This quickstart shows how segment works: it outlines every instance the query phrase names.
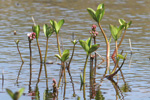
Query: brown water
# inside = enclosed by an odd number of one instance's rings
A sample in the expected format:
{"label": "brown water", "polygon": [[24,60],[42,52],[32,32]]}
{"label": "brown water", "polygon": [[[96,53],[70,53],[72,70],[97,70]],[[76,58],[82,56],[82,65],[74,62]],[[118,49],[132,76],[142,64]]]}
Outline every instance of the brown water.
{"label": "brown water", "polygon": [[[123,42],[120,50],[125,50],[123,51],[129,53],[128,57],[122,69],[124,74],[125,80],[131,89],[131,92],[124,92],[123,95],[125,100],[146,100],[150,99],[149,90],[150,86],[150,82],[149,78],[150,74],[150,70],[149,66],[150,62],[149,58],[150,46],[149,39],[150,41],[150,11],[149,13],[150,5],[150,0],[87,0],[89,1],[83,0],[23,0],[19,1],[11,0],[1,0],[0,3],[0,63],[0,74],[2,74],[2,69],[4,72],[4,86],[0,88],[0,100],[10,100],[10,98],[4,89],[8,88],[16,92],[19,88],[24,87],[25,89],[25,93],[28,93],[29,89],[29,55],[28,42],[26,34],[32,31],[31,27],[33,24],[31,16],[34,16],[36,23],[42,27],[45,23],[49,24],[49,20],[52,19],[56,20],[65,19],[65,23],[62,28],[60,32],[61,41],[63,41],[63,49],[68,49],[72,50],[72,46],[71,42],[72,33],[74,33],[76,39],[86,39],[90,36],[89,32],[91,29],[92,24],[97,24],[91,18],[86,10],[88,7],[96,9],[97,5],[101,3],[105,3],[105,13],[104,17],[101,22],[101,23],[108,37],[110,35],[109,24],[119,25],[118,20],[120,17],[128,21],[132,20],[133,22],[132,26],[128,30],[125,38]],[[71,71],[74,82],[75,87],[76,97],[73,97],[72,85],[68,74],[67,75],[66,99],[71,100],[76,100],[78,96],[83,100],[83,90],[80,91],[80,74],[83,68],[85,59],[85,54],[83,50],[78,43],[73,61],[71,65]],[[32,43],[33,59],[33,70],[31,87],[33,91],[35,89],[38,78],[40,63],[38,51],[35,39]],[[114,88],[112,84],[108,79],[104,79],[100,90],[105,100],[116,100],[116,93]],[[57,82],[59,79],[59,74],[60,66],[56,64],[47,64],[49,87],[49,89],[52,89],[52,79],[55,78]],[[51,62],[57,60],[53,55],[58,53],[56,46],[55,34],[50,37],[49,41],[49,45],[48,56],[47,61]],[[38,85],[40,93],[40,100],[44,99],[43,98],[44,92],[46,88],[46,83],[44,69],[44,65],[43,67],[39,83]],[[21,39],[19,44],[22,55],[25,62],[23,65],[21,73],[19,77],[18,84],[16,82],[17,76],[21,65],[21,61],[14,40]],[[102,46],[98,49],[98,53],[105,57],[105,45],[103,37],[99,30],[98,42]],[[43,56],[44,58],[45,50],[45,37],[42,31],[41,31],[39,40]],[[105,68],[97,69],[96,83],[99,84],[103,74],[104,74]],[[89,67],[87,67],[87,73],[86,83],[87,81],[86,96],[87,100],[90,99],[89,88]],[[59,100],[63,99],[63,85],[59,90]],[[130,56],[129,37],[132,42],[133,55]],[[21,100],[31,100],[33,97],[25,95],[21,97]],[[118,86],[121,87],[123,86],[124,82],[120,78]],[[112,39],[111,47],[113,52],[114,42]],[[15,37],[13,34],[14,29],[17,31],[17,35]],[[100,67],[105,67],[105,63],[103,63]],[[113,64],[111,60],[111,68],[113,68]],[[2,79],[0,76],[0,83],[2,83]],[[102,61],[98,57],[98,62]]]}

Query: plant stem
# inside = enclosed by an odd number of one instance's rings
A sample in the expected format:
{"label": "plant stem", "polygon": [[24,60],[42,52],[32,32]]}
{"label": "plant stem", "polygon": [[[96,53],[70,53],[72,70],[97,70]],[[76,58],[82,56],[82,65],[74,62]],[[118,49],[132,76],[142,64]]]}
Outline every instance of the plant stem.
{"label": "plant stem", "polygon": [[110,57],[109,59],[110,55],[110,45],[106,35],[99,22],[98,24],[100,29],[104,37],[106,44],[106,69],[105,74],[107,74],[108,69],[109,71],[110,61]]}
{"label": "plant stem", "polygon": [[85,84],[86,71],[86,69],[88,58],[89,55],[87,55],[84,67],[83,76],[83,84]]}
{"label": "plant stem", "polygon": [[56,33],[57,43],[58,51],[60,56],[61,56],[60,43],[59,42],[58,33]]}
{"label": "plant stem", "polygon": [[46,47],[45,56],[44,63],[46,63],[47,56],[48,44],[48,38],[47,36],[46,43]]}
{"label": "plant stem", "polygon": [[66,75],[65,66],[64,62],[62,62],[62,66],[64,70],[64,75],[65,85],[66,83]]}
{"label": "plant stem", "polygon": [[[97,56],[95,52],[95,63],[94,74],[96,77],[96,73],[97,63]],[[96,35],[94,38],[94,44],[96,44]]]}
{"label": "plant stem", "polygon": [[29,46],[30,54],[30,73],[29,86],[29,94],[31,91],[31,86],[32,74],[32,55],[31,42],[30,38],[28,38],[29,42]]}
{"label": "plant stem", "polygon": [[22,61],[23,64],[24,62],[24,61],[21,55],[18,44],[17,42],[17,47],[20,57]]}
{"label": "plant stem", "polygon": [[70,65],[73,57],[74,55],[75,46],[74,44],[72,54],[68,64],[67,68],[70,69]]}
{"label": "plant stem", "polygon": [[40,59],[40,63],[42,63],[42,56],[39,44],[38,39],[36,39],[38,48],[39,50]]}
{"label": "plant stem", "polygon": [[[117,48],[119,48],[125,36],[126,32],[126,30],[125,30],[123,35],[119,43]],[[115,59],[114,58],[116,54],[116,49],[115,49],[111,58],[113,59],[114,63],[116,63]]]}
{"label": "plant stem", "polygon": [[30,66],[32,63],[32,53],[31,44],[31,40],[29,38],[29,44],[30,56]]}
{"label": "plant stem", "polygon": [[116,49],[116,59],[118,59],[118,50],[117,41],[115,41]]}
{"label": "plant stem", "polygon": [[60,69],[61,73],[60,71],[60,76],[58,84],[57,88],[58,87],[59,88],[61,80],[62,77],[64,72],[63,73],[64,69],[62,65],[61,66],[61,71]]}

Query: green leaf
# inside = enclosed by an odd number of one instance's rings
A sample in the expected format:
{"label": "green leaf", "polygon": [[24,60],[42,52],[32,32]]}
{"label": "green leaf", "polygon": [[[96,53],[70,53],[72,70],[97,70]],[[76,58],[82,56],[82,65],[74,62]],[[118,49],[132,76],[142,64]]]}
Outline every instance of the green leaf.
{"label": "green leaf", "polygon": [[89,49],[91,46],[91,41],[92,43],[91,39],[92,41],[92,37],[90,37],[86,40],[86,44],[87,42]]}
{"label": "green leaf", "polygon": [[131,20],[128,24],[127,22],[127,28],[129,28],[132,23],[132,22]]}
{"label": "green leaf", "polygon": [[104,4],[102,3],[98,5],[97,10],[100,9],[104,9]]}
{"label": "green leaf", "polygon": [[96,17],[98,22],[100,22],[101,18],[102,9],[98,9],[96,12]]}
{"label": "green leaf", "polygon": [[32,29],[35,34],[36,32],[36,39],[38,39],[40,30],[40,26],[39,25],[36,25],[32,26]]}
{"label": "green leaf", "polygon": [[55,21],[54,20],[55,31],[57,35],[59,32],[59,26],[57,22]]}
{"label": "green leaf", "polygon": [[82,40],[79,40],[80,44],[82,47],[87,53],[88,55],[89,48],[88,43],[87,45],[86,41]]}
{"label": "green leaf", "polygon": [[50,20],[50,23],[55,30],[54,21],[52,20]]}
{"label": "green leaf", "polygon": [[10,89],[6,89],[7,92],[12,99],[14,98],[14,94]]}
{"label": "green leaf", "polygon": [[115,41],[117,41],[119,38],[121,34],[124,27],[124,25],[119,26],[119,28],[116,28],[118,27],[110,24],[110,27],[111,33]]}
{"label": "green leaf", "polygon": [[87,8],[87,10],[91,17],[97,22],[96,13],[92,8]]}
{"label": "green leaf", "polygon": [[121,25],[123,25],[127,22],[125,20],[121,19],[119,19],[120,26]]}
{"label": "green leaf", "polygon": [[14,95],[12,91],[10,89],[6,89],[7,93],[9,94],[12,99],[14,99]]}
{"label": "green leaf", "polygon": [[83,83],[83,79],[82,74],[80,74],[80,79],[82,85]]}
{"label": "green leaf", "polygon": [[116,42],[117,40],[117,36],[118,30],[116,26],[110,24],[110,30],[113,37]]}
{"label": "green leaf", "polygon": [[53,33],[53,28],[50,27],[46,24],[44,24],[43,27],[43,31],[46,37],[49,38]]}
{"label": "green leaf", "polygon": [[64,51],[62,55],[61,60],[63,62],[65,62],[69,57],[70,51],[67,49],[65,50]]}
{"label": "green leaf", "polygon": [[72,40],[74,41],[70,41],[75,45],[78,43],[77,40]]}
{"label": "green leaf", "polygon": [[124,59],[125,61],[128,53],[126,53],[124,57]]}
{"label": "green leaf", "polygon": [[117,38],[118,40],[121,35],[124,28],[124,25],[121,25],[118,29]]}
{"label": "green leaf", "polygon": [[22,88],[18,91],[19,93],[18,99],[19,98],[20,98],[23,93],[25,89],[26,88]]}
{"label": "green leaf", "polygon": [[124,56],[120,54],[116,55],[121,59],[124,59]]}
{"label": "green leaf", "polygon": [[100,47],[100,44],[94,44],[96,45],[92,45],[88,52],[90,54],[95,51]]}
{"label": "green leaf", "polygon": [[128,29],[132,23],[132,21],[131,21],[128,23],[126,23],[126,21],[122,19],[119,19],[119,21],[120,25],[124,25],[126,31]]}
{"label": "green leaf", "polygon": [[100,22],[103,17],[104,13],[105,13],[104,4],[102,3],[103,4],[99,4],[97,8],[96,15],[96,16],[98,23]]}
{"label": "green leaf", "polygon": [[43,27],[43,31],[46,37],[48,37],[47,32],[48,30],[47,29],[48,25],[46,24],[44,24]]}
{"label": "green leaf", "polygon": [[56,54],[55,55],[60,61],[61,59],[60,55]]}
{"label": "green leaf", "polygon": [[64,19],[61,20],[57,23],[56,21],[50,20],[50,23],[55,30],[56,34],[58,34],[60,30],[60,29],[64,23]]}
{"label": "green leaf", "polygon": [[58,23],[59,29],[59,31],[64,23],[64,19],[60,20]]}

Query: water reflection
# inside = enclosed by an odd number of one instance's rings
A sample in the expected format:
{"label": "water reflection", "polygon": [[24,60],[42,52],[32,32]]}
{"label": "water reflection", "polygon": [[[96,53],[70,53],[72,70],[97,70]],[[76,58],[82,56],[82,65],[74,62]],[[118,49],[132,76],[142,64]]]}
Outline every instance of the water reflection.
{"label": "water reflection", "polygon": [[18,83],[19,77],[24,63],[23,61],[22,63],[19,70],[16,82],[17,85]]}

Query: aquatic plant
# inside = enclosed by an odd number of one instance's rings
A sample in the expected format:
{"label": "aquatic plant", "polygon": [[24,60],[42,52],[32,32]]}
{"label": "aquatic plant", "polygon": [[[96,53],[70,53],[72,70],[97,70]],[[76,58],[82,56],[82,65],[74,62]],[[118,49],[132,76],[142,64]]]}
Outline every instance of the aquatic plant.
{"label": "aquatic plant", "polygon": [[53,20],[50,20],[50,24],[51,24],[56,34],[57,42],[58,51],[60,56],[61,56],[61,52],[59,40],[59,32],[61,28],[64,23],[64,19],[60,20],[57,24],[57,22]]}
{"label": "aquatic plant", "polygon": [[[106,75],[109,69],[110,65],[110,48],[111,36],[109,40],[108,39],[101,25],[101,23],[100,23],[104,15],[105,11],[104,4],[102,3],[103,4],[99,4],[96,11],[95,11],[91,8],[87,8],[87,10],[92,18],[96,21],[98,25],[105,40],[106,46],[106,68],[104,76]],[[119,52],[117,51],[119,47],[120,46],[122,41],[123,41],[125,33],[126,33],[126,29],[130,26],[132,22],[131,21],[128,23],[124,22],[126,21],[122,19],[119,19],[119,21],[121,25],[119,28],[116,27],[112,25],[110,25],[111,32],[114,39],[115,39],[116,45],[115,53],[111,56],[114,57],[116,52]],[[117,45],[117,41],[120,36],[124,27],[125,31],[123,36],[119,44],[120,45]]]}
{"label": "aquatic plant", "polygon": [[84,67],[83,76],[83,84],[85,84],[85,79],[86,75],[85,77],[86,73],[86,68],[89,55],[93,52],[97,50],[100,46],[101,45],[97,44],[91,45],[91,40],[92,38],[91,37],[89,38],[85,41],[83,40],[79,40],[80,44],[85,51],[86,53],[86,59]]}
{"label": "aquatic plant", "polygon": [[[124,25],[124,32],[120,41],[118,45],[117,44],[117,48],[119,48],[125,36],[126,32],[126,31],[130,26],[132,23],[132,21],[131,21],[128,23],[126,23],[126,21],[122,19],[119,19],[119,21],[120,25]],[[114,58],[116,53],[116,49],[115,49],[112,55],[112,58],[114,61],[115,64],[116,62]]]}
{"label": "aquatic plant", "polygon": [[59,81],[58,86],[59,87],[62,75],[63,71],[64,72],[64,76],[65,82],[66,84],[66,78],[65,67],[65,63],[66,61],[69,57],[70,52],[67,48],[66,51],[65,49],[61,57],[59,54],[55,54],[55,55],[62,63],[61,62],[62,70],[61,76]]}
{"label": "aquatic plant", "polygon": [[30,66],[32,63],[32,55],[31,42],[36,36],[37,35],[33,32],[27,34],[29,43],[30,56]]}
{"label": "aquatic plant", "polygon": [[93,19],[97,22],[100,29],[102,33],[102,34],[104,37],[106,44],[106,69],[105,73],[107,73],[108,69],[109,71],[110,61],[110,57],[109,59],[110,55],[110,44],[108,39],[102,27],[101,26],[100,21],[101,21],[103,17],[105,12],[104,6],[103,2],[102,4],[99,4],[96,11],[95,11],[91,8],[87,8],[87,10]]}
{"label": "aquatic plant", "polygon": [[22,61],[23,64],[24,62],[24,61],[22,57],[21,53],[19,49],[19,42],[21,41],[17,40],[14,42],[16,43],[18,52]]}
{"label": "aquatic plant", "polygon": [[[96,43],[96,37],[98,34],[97,30],[96,32],[96,27],[97,27],[94,23],[92,26],[92,32],[89,33],[92,35],[94,42],[95,45]],[[94,73],[96,75],[97,62],[97,56],[96,51],[94,56],[95,60],[95,64]],[[92,72],[93,72],[93,71],[92,70]]]}
{"label": "aquatic plant", "polygon": [[47,55],[48,45],[48,41],[49,37],[53,34],[54,30],[52,27],[50,27],[46,24],[43,25],[43,30],[46,37],[46,47],[45,56],[44,63],[46,63]]}
{"label": "aquatic plant", "polygon": [[40,57],[40,61],[42,64],[42,57],[41,50],[39,45],[39,41],[38,41],[40,30],[40,26],[39,25],[35,25],[35,23],[32,27],[33,32],[36,33],[36,40],[39,52]]}
{"label": "aquatic plant", "polygon": [[21,88],[20,90],[14,93],[9,89],[6,89],[7,92],[12,99],[13,100],[17,100],[21,97],[23,93],[25,88]]}

